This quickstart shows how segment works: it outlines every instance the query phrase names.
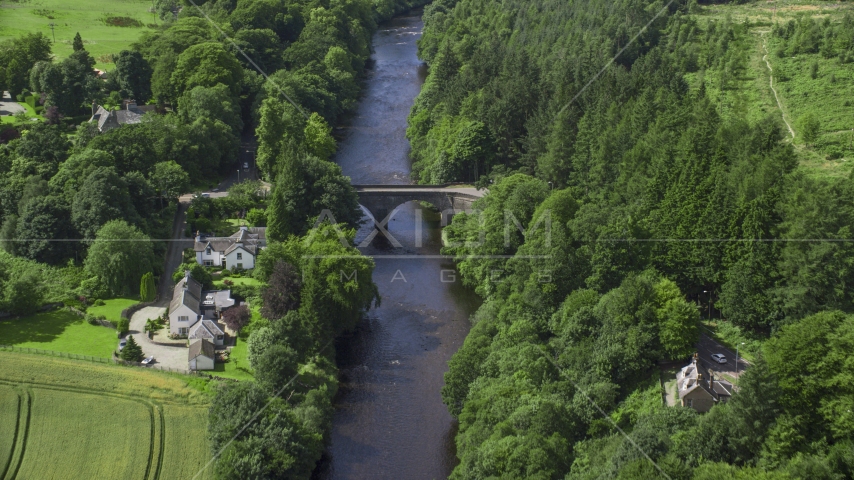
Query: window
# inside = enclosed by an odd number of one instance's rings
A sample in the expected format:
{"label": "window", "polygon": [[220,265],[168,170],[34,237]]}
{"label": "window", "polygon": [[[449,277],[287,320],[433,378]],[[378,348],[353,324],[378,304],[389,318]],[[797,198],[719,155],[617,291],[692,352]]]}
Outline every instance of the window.
{"label": "window", "polygon": [[185,322],[189,320],[189,317],[187,316],[179,316],[178,319],[178,321],[183,322]]}
{"label": "window", "polygon": [[206,249],[206,254],[210,256],[212,251],[210,246],[209,245]]}
{"label": "window", "polygon": [[223,335],[217,335],[217,340],[221,340],[223,339]]}
{"label": "window", "polygon": [[686,406],[689,407],[693,407],[693,402],[691,398],[685,400],[686,402]]}
{"label": "window", "polygon": [[239,269],[243,269],[243,264],[241,263],[237,263],[237,268]]}
{"label": "window", "polygon": [[213,266],[213,261],[211,260],[204,260],[204,266]]}
{"label": "window", "polygon": [[238,260],[242,260],[242,253],[237,253],[236,258]]}
{"label": "window", "polygon": [[188,333],[188,328],[186,327],[182,327],[178,329],[179,336],[180,335],[187,335]]}

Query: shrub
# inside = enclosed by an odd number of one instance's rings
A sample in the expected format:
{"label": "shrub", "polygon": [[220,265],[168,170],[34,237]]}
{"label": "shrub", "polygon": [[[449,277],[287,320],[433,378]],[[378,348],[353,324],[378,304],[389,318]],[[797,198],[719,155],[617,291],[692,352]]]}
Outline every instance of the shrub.
{"label": "shrub", "polygon": [[93,303],[92,305],[95,306],[104,306],[105,304],[105,302],[101,299],[96,299]]}
{"label": "shrub", "polygon": [[122,334],[126,333],[129,329],[129,320],[125,318],[120,318],[116,323],[116,328],[118,332],[118,333]]}
{"label": "shrub", "polygon": [[223,280],[223,285],[230,287],[230,286],[234,285],[234,282],[228,279],[224,279],[226,280]]}
{"label": "shrub", "polygon": [[231,276],[231,272],[230,271],[226,269],[221,272],[221,276],[222,278],[226,278]]}
{"label": "shrub", "polygon": [[95,316],[90,314],[86,314],[84,317],[87,322],[91,325],[98,325],[99,323],[96,317]]}

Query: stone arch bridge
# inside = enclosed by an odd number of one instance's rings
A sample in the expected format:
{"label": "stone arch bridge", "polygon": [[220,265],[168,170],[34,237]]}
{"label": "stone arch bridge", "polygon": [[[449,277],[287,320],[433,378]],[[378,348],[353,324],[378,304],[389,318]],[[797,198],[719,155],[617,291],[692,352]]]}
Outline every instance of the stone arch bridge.
{"label": "stone arch bridge", "polygon": [[473,202],[486,195],[487,191],[465,186],[450,184],[446,185],[353,185],[357,192],[360,204],[368,210],[378,224],[384,225],[390,215],[398,206],[411,201],[423,201],[431,204],[442,213],[442,223],[445,225],[449,215],[463,211],[471,210]]}

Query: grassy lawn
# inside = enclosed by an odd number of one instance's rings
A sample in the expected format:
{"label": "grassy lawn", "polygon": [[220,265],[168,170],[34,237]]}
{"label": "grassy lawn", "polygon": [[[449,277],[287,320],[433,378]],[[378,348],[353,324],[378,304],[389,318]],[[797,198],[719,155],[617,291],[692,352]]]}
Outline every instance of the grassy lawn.
{"label": "grassy lawn", "polygon": [[81,318],[65,310],[56,310],[22,318],[0,320],[0,342],[19,347],[32,348],[106,358],[110,358],[112,351],[116,348],[118,340],[115,330],[106,327],[90,325]]}
{"label": "grassy lawn", "polygon": [[[125,49],[144,32],[150,29],[146,26],[155,22],[155,16],[147,11],[152,5],[151,0],[54,0],[20,1],[2,0],[0,4],[0,40],[16,37],[28,33],[41,32],[52,39],[55,32],[56,41],[52,49],[58,60],[64,59],[72,53],[72,41],[76,33],[80,33],[89,52],[97,61],[96,68],[109,71],[115,67],[111,62],[105,61],[108,54],[116,54]],[[135,27],[108,26],[104,20],[108,17],[130,17],[140,25]],[[50,23],[54,24],[54,33],[51,33]]]}
{"label": "grassy lawn", "polygon": [[241,278],[228,277],[224,279],[222,277],[214,282],[214,287],[218,289],[222,289],[227,288],[223,283],[225,279],[230,280],[235,285],[263,286],[264,283],[254,278],[248,277],[239,277]]}
{"label": "grassy lawn", "polygon": [[254,376],[249,365],[248,358],[248,339],[252,330],[268,324],[268,321],[261,318],[259,308],[251,305],[250,309],[252,314],[249,324],[244,327],[240,332],[235,345],[232,349],[227,363],[216,363],[214,373],[212,374],[225,378],[232,378],[238,380],[254,380]]}
{"label": "grassy lawn", "polygon": [[117,298],[115,299],[104,300],[105,305],[101,306],[91,306],[87,308],[86,313],[97,316],[103,315],[109,320],[116,321],[120,319],[122,310],[139,303],[139,299]]}
{"label": "grassy lawn", "polygon": [[[144,369],[93,363],[39,355],[0,351],[0,419],[0,473],[10,464],[17,472],[17,478],[154,478],[167,479],[190,478],[200,472],[211,456],[206,434],[208,396],[195,386],[202,378],[156,372]],[[213,478],[212,468],[198,474],[199,480]]]}
{"label": "grassy lawn", "polygon": [[225,363],[219,362],[215,364],[215,368],[212,374],[218,376],[225,378],[230,378],[238,380],[254,380],[254,376],[251,372],[248,360],[248,344],[245,338],[238,338],[235,345],[230,352],[229,361]]}

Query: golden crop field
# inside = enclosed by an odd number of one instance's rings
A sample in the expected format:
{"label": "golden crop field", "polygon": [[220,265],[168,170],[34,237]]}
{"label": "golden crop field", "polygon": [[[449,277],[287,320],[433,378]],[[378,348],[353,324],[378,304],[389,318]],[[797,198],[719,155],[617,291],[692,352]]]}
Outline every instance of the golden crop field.
{"label": "golden crop field", "polygon": [[[0,480],[86,478],[151,480],[193,477],[211,458],[207,437],[207,394],[189,385],[186,377],[131,367],[125,367],[37,355],[0,351]],[[204,479],[213,477],[211,468],[197,478]]]}

